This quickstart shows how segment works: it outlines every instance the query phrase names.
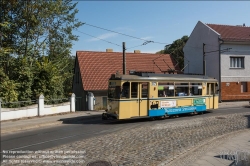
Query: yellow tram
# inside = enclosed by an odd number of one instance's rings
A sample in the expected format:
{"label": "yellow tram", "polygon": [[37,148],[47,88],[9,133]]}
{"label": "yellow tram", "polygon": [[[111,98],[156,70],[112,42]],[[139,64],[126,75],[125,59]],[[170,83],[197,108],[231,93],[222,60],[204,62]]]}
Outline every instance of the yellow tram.
{"label": "yellow tram", "polygon": [[205,76],[197,75],[169,74],[141,73],[136,72],[132,75],[128,75],[112,74],[108,84],[108,100],[106,113],[102,114],[102,119],[128,119],[132,118],[155,117],[164,117],[186,113],[190,113],[194,114],[206,111],[209,109],[218,109],[218,83],[216,79]]}

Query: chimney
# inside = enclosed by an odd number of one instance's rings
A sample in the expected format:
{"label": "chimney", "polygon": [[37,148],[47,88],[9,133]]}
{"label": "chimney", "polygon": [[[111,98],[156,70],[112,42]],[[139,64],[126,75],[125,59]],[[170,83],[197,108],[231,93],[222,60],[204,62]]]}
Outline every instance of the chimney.
{"label": "chimney", "polygon": [[113,52],[113,49],[106,49],[106,52]]}
{"label": "chimney", "polygon": [[245,23],[243,23],[243,27],[245,27]]}
{"label": "chimney", "polygon": [[134,53],[141,53],[140,50],[134,50]]}

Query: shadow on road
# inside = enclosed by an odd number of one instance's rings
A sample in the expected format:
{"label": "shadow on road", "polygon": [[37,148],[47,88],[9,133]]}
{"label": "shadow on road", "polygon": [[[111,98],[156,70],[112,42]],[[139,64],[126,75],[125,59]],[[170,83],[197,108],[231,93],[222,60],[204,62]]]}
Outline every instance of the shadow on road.
{"label": "shadow on road", "polygon": [[[186,114],[180,114],[182,115],[168,117],[166,118],[148,118],[150,117],[137,118],[122,120],[108,119],[110,120],[102,120],[102,116],[100,115],[99,115],[81,116],[77,117],[60,119],[59,121],[62,121],[63,124],[100,124],[113,125],[117,124],[134,123],[146,122],[155,121],[168,120],[173,119],[177,119],[186,117],[197,116],[202,116],[202,114],[194,115]],[[207,112],[202,113],[204,114],[208,114],[213,112],[211,111],[207,111]]]}

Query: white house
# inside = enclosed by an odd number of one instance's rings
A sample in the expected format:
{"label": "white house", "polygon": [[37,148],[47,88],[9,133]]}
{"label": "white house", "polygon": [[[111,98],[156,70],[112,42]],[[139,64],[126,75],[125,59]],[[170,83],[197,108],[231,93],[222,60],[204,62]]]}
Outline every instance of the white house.
{"label": "white house", "polygon": [[219,83],[219,97],[220,101],[250,100],[250,27],[246,27],[245,24],[234,26],[230,25],[205,24],[200,21],[198,21],[189,38],[186,44],[183,49],[185,58],[184,65],[187,66],[184,70],[184,73],[204,74],[214,78],[218,79]]}

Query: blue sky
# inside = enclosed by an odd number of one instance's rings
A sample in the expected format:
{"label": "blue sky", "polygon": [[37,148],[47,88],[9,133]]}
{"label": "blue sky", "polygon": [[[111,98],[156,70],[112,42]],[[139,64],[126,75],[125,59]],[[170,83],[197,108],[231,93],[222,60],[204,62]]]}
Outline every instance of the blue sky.
{"label": "blue sky", "polygon": [[[75,52],[79,50],[96,51],[106,51],[107,48],[111,48],[117,52],[122,52],[122,42],[125,42],[127,48],[126,52],[132,52],[135,50],[140,50],[145,53],[154,53],[163,49],[166,44],[170,44],[175,40],[180,38],[185,35],[190,35],[197,22],[200,21],[204,23],[208,23],[228,25],[243,25],[250,26],[250,2],[246,1],[194,1],[112,1],[78,1],[77,7],[79,10],[77,17],[79,20],[88,24],[100,27],[132,36],[165,44],[150,43],[142,45],[145,41],[121,35],[100,29],[92,27],[88,25],[84,25],[73,33],[79,36],[79,40],[73,44],[72,54],[75,55]],[[84,34],[85,33],[108,41],[115,44],[111,44]]]}

